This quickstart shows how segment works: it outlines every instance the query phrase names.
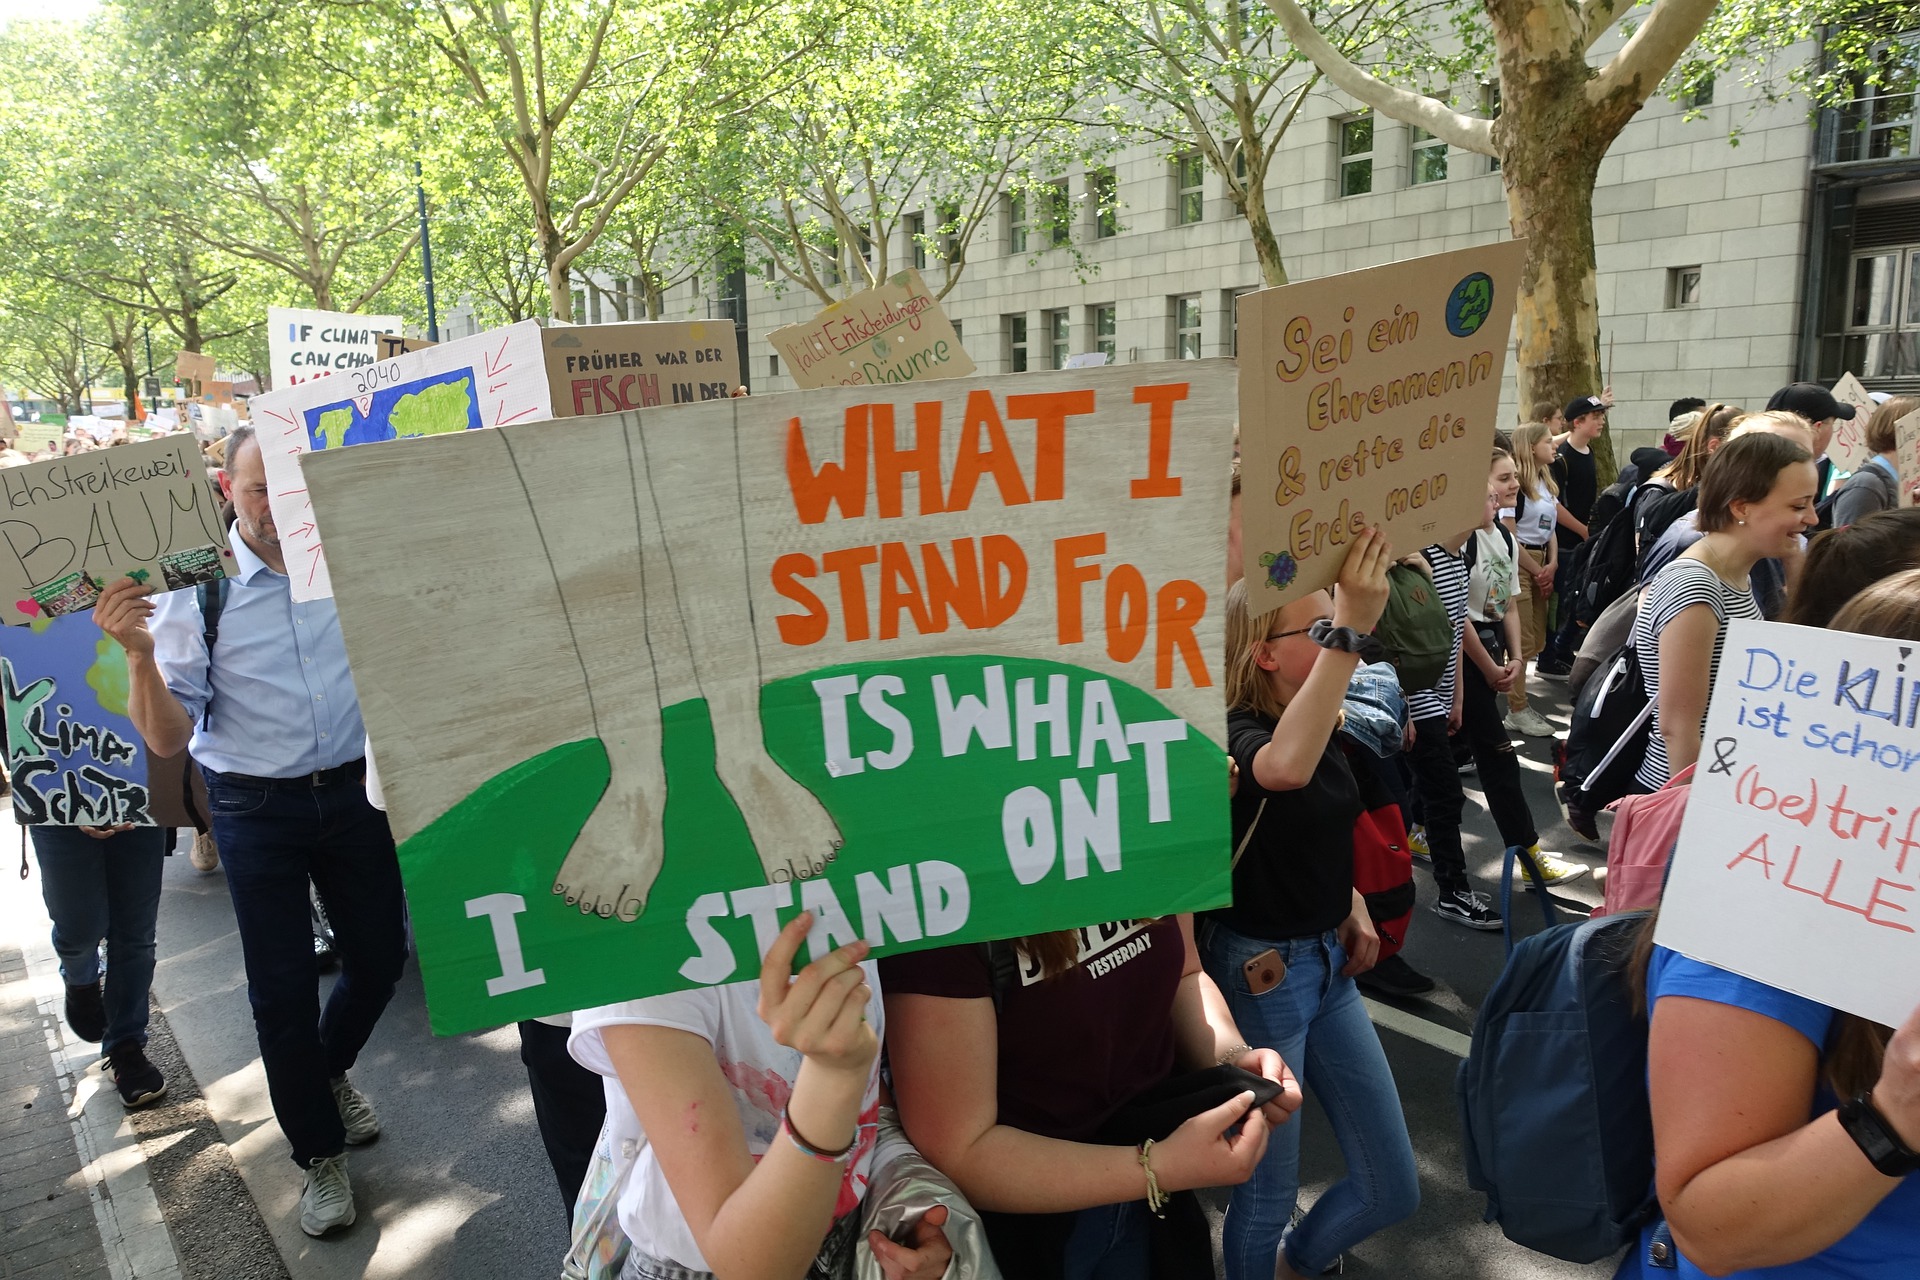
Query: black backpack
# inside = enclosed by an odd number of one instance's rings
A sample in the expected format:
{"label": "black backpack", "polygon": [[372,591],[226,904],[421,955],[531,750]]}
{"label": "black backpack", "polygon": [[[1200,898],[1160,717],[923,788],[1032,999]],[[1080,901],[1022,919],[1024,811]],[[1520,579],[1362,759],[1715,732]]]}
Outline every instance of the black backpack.
{"label": "black backpack", "polygon": [[1630,791],[1635,773],[1644,760],[1651,737],[1654,702],[1648,695],[1637,649],[1630,638],[1582,688],[1574,704],[1560,777],[1566,802],[1592,815]]}
{"label": "black backpack", "polygon": [[1576,625],[1583,631],[1593,623],[1606,608],[1635,584],[1638,561],[1634,515],[1646,485],[1632,487],[1624,496],[1624,505],[1573,552],[1569,570],[1570,580],[1576,584],[1571,606]]}

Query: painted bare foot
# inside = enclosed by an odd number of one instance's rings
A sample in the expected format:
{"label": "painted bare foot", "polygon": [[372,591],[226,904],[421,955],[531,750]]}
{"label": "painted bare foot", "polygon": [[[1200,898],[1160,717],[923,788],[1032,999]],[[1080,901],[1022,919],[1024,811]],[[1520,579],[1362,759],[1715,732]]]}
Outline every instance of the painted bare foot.
{"label": "painted bare foot", "polygon": [[[585,914],[632,923],[642,912],[662,865],[664,853],[663,798],[652,793],[663,788],[663,779],[649,779],[647,770],[622,766],[616,761],[609,786],[573,844],[552,886],[552,892]],[[660,781],[661,787],[646,786],[647,781]]]}
{"label": "painted bare foot", "polygon": [[840,830],[814,795],[786,774],[764,754],[746,761],[723,753],[718,757],[720,777],[745,817],[756,850],[770,881],[805,878],[823,873],[844,843]]}

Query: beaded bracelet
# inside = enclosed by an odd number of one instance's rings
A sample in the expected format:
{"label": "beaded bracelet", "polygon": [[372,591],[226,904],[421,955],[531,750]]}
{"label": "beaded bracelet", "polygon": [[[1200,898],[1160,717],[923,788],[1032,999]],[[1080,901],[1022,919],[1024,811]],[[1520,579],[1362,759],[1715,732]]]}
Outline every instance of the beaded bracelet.
{"label": "beaded bracelet", "polygon": [[1216,1060],[1216,1065],[1223,1066],[1236,1062],[1239,1058],[1252,1051],[1252,1047],[1244,1042],[1240,1042],[1219,1054]]}
{"label": "beaded bracelet", "polygon": [[822,1163],[839,1164],[849,1157],[858,1138],[858,1126],[853,1137],[844,1148],[834,1153],[814,1146],[801,1136],[793,1125],[787,1108],[783,1107],[781,1118],[781,1129],[794,1147],[804,1154]]}

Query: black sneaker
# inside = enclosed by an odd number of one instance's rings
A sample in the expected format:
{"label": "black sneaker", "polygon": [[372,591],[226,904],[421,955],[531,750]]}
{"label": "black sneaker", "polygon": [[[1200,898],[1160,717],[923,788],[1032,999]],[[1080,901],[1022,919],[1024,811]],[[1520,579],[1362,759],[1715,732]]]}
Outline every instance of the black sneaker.
{"label": "black sneaker", "polygon": [[1563,680],[1570,675],[1571,667],[1570,663],[1558,657],[1552,657],[1542,654],[1535,662],[1535,674],[1542,677]]}
{"label": "black sneaker", "polygon": [[1372,993],[1402,998],[1416,996],[1430,992],[1436,988],[1435,980],[1417,971],[1398,953],[1377,962],[1374,967],[1358,975],[1355,980],[1360,987]]}
{"label": "black sneaker", "polygon": [[1497,931],[1503,929],[1503,921],[1499,913],[1491,908],[1484,897],[1467,889],[1443,890],[1432,910],[1443,918],[1472,929],[1487,931]]}
{"label": "black sneaker", "polygon": [[98,979],[91,983],[67,986],[64,1011],[66,1023],[80,1040],[96,1043],[102,1041],[106,1027],[106,1017],[100,983]]}
{"label": "black sneaker", "polygon": [[167,1087],[162,1074],[148,1059],[138,1041],[129,1040],[123,1042],[107,1054],[108,1070],[127,1108],[132,1109],[146,1105],[164,1096]]}

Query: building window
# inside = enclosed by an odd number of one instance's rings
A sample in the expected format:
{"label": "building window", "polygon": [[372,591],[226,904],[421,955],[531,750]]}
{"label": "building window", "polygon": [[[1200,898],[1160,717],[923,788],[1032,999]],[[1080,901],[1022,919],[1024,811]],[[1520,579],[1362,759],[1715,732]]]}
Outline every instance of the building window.
{"label": "building window", "polygon": [[773,354],[769,356],[769,375],[776,377],[780,375],[779,358],[777,354]]}
{"label": "building window", "polygon": [[1042,228],[1047,246],[1061,246],[1070,242],[1072,229],[1072,204],[1068,181],[1062,179],[1047,183],[1040,191]]}
{"label": "building window", "polygon": [[1090,173],[1088,181],[1088,190],[1093,206],[1093,230],[1096,239],[1111,238],[1118,234],[1117,180],[1113,169],[1101,169]]}
{"label": "building window", "polygon": [[946,262],[955,264],[960,258],[960,208],[958,204],[943,204],[937,210],[940,257]]}
{"label": "building window", "polygon": [[1920,374],[1920,243],[1861,251],[1852,257],[1848,277],[1844,354],[1846,365],[1864,379],[1910,377]]}
{"label": "building window", "polygon": [[1117,305],[1107,304],[1093,307],[1092,325],[1096,350],[1105,354],[1109,365],[1117,363]]}
{"label": "building window", "polygon": [[763,262],[764,279],[768,282],[775,282],[777,278],[777,268],[774,258],[768,257]]}
{"label": "building window", "polygon": [[1855,98],[1838,109],[1838,128],[1834,130],[1829,161],[1839,162],[1903,158],[1920,153],[1915,140],[1914,117],[1916,89],[1920,89],[1920,39],[1889,42],[1876,50],[1877,74],[1873,80],[1862,77],[1855,80]]}
{"label": "building window", "polygon": [[571,290],[571,305],[570,318],[575,323],[583,323],[586,310],[586,290],[577,288]]}
{"label": "building window", "polygon": [[927,265],[927,256],[925,238],[925,214],[915,213],[906,215],[905,226],[909,241],[911,260],[914,268],[924,270]]}
{"label": "building window", "polygon": [[962,322],[956,318],[950,321],[956,340],[962,339]]}
{"label": "building window", "polygon": [[1183,152],[1175,157],[1173,162],[1176,193],[1176,221],[1179,226],[1201,222],[1204,211],[1204,160],[1198,152]]}
{"label": "building window", "polygon": [[[1490,121],[1496,119],[1500,116],[1502,104],[1501,86],[1497,80],[1483,83],[1481,87],[1481,105],[1483,117]],[[1498,156],[1488,157],[1488,173],[1499,173],[1501,166]]]}
{"label": "building window", "polygon": [[1237,358],[1239,354],[1238,345],[1238,303],[1246,295],[1255,291],[1257,287],[1251,287],[1224,291],[1223,304],[1229,318],[1230,330],[1229,350],[1231,355]]}
{"label": "building window", "polygon": [[1411,183],[1415,185],[1445,180],[1448,173],[1448,145],[1443,139],[1437,138],[1418,126],[1414,126],[1411,132],[1412,144]]}
{"label": "building window", "polygon": [[1042,313],[1048,340],[1047,367],[1051,369],[1063,369],[1070,352],[1070,312],[1065,308]]}
{"label": "building window", "polygon": [[1692,111],[1712,105],[1714,100],[1715,76],[1709,72],[1700,76],[1687,86],[1681,96],[1682,105]]}
{"label": "building window", "polygon": [[1199,295],[1185,295],[1173,299],[1173,317],[1175,336],[1175,353],[1177,360],[1199,359],[1201,355],[1201,310]]}
{"label": "building window", "polygon": [[1341,197],[1370,193],[1373,185],[1373,157],[1374,121],[1370,113],[1342,120],[1338,124],[1339,175],[1339,193]]}
{"label": "building window", "polygon": [[1023,372],[1028,370],[1027,334],[1027,322],[1024,313],[1005,316],[1005,324],[1011,372]]}
{"label": "building window", "polygon": [[1010,253],[1023,253],[1027,251],[1028,243],[1027,200],[1024,192],[1016,192],[1008,195],[1006,204],[1009,232]]}
{"label": "building window", "polygon": [[1671,268],[1667,271],[1667,309],[1683,309],[1698,306],[1701,299],[1702,267],[1695,265]]}

